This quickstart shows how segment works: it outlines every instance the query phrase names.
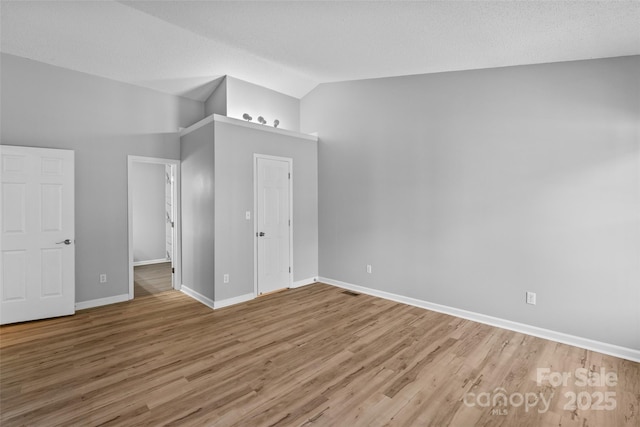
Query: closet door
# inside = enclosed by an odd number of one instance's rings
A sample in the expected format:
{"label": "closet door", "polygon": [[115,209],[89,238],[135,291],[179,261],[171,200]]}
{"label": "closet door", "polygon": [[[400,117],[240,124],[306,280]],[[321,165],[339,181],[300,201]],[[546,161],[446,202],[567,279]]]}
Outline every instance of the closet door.
{"label": "closet door", "polygon": [[258,295],[286,288],[291,285],[291,197],[291,159],[256,156],[256,186],[257,204],[256,208],[257,228],[257,291]]}

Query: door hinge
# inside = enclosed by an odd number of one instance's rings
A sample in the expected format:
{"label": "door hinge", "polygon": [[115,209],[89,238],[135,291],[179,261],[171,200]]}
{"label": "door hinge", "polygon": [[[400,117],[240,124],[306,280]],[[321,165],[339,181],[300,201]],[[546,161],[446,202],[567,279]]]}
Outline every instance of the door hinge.
{"label": "door hinge", "polygon": [[291,226],[291,221],[289,218],[288,223],[288,225]]}
{"label": "door hinge", "polygon": [[289,273],[291,273],[291,267],[289,267]]}
{"label": "door hinge", "polygon": [[288,179],[291,179],[291,173],[288,173]]}
{"label": "door hinge", "polygon": [[175,272],[175,268],[172,267],[172,274],[176,273]]}

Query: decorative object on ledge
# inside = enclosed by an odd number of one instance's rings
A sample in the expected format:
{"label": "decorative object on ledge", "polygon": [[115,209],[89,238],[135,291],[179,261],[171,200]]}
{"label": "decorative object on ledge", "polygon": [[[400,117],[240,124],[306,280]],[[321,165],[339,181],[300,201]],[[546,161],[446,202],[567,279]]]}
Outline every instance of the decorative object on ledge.
{"label": "decorative object on ledge", "polygon": [[249,114],[245,113],[244,113],[242,117],[244,117],[242,118],[248,121],[251,121],[252,119],[252,118]]}
{"label": "decorative object on ledge", "polygon": [[265,124],[268,122],[261,116],[259,116],[257,120],[258,120],[259,123],[264,125]]}
{"label": "decorative object on ledge", "polygon": [[279,120],[275,119],[277,120],[274,120],[274,125],[273,123],[274,128],[277,128],[280,123]]}

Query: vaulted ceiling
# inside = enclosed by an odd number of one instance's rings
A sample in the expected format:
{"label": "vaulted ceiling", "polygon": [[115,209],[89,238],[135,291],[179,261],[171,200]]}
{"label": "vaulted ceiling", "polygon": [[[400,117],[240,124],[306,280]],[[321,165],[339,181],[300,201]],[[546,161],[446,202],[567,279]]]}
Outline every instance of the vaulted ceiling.
{"label": "vaulted ceiling", "polygon": [[2,1],[0,5],[0,32],[2,52],[198,100],[207,99],[220,75],[229,75],[297,97],[302,97],[320,83],[359,79],[632,55],[640,54],[640,1],[374,1],[111,1]]}

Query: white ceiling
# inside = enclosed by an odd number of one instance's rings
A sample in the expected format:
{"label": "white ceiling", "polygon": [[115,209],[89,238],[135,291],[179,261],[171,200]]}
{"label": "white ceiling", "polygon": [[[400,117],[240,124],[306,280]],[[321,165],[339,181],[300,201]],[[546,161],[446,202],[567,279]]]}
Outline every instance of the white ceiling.
{"label": "white ceiling", "polygon": [[412,2],[394,1],[301,1],[295,2],[255,1],[2,1],[0,5],[1,51],[51,64],[200,100],[206,99],[213,89],[217,78],[227,74],[300,98],[320,83],[358,79],[620,56],[640,54],[640,1],[416,1]]}

